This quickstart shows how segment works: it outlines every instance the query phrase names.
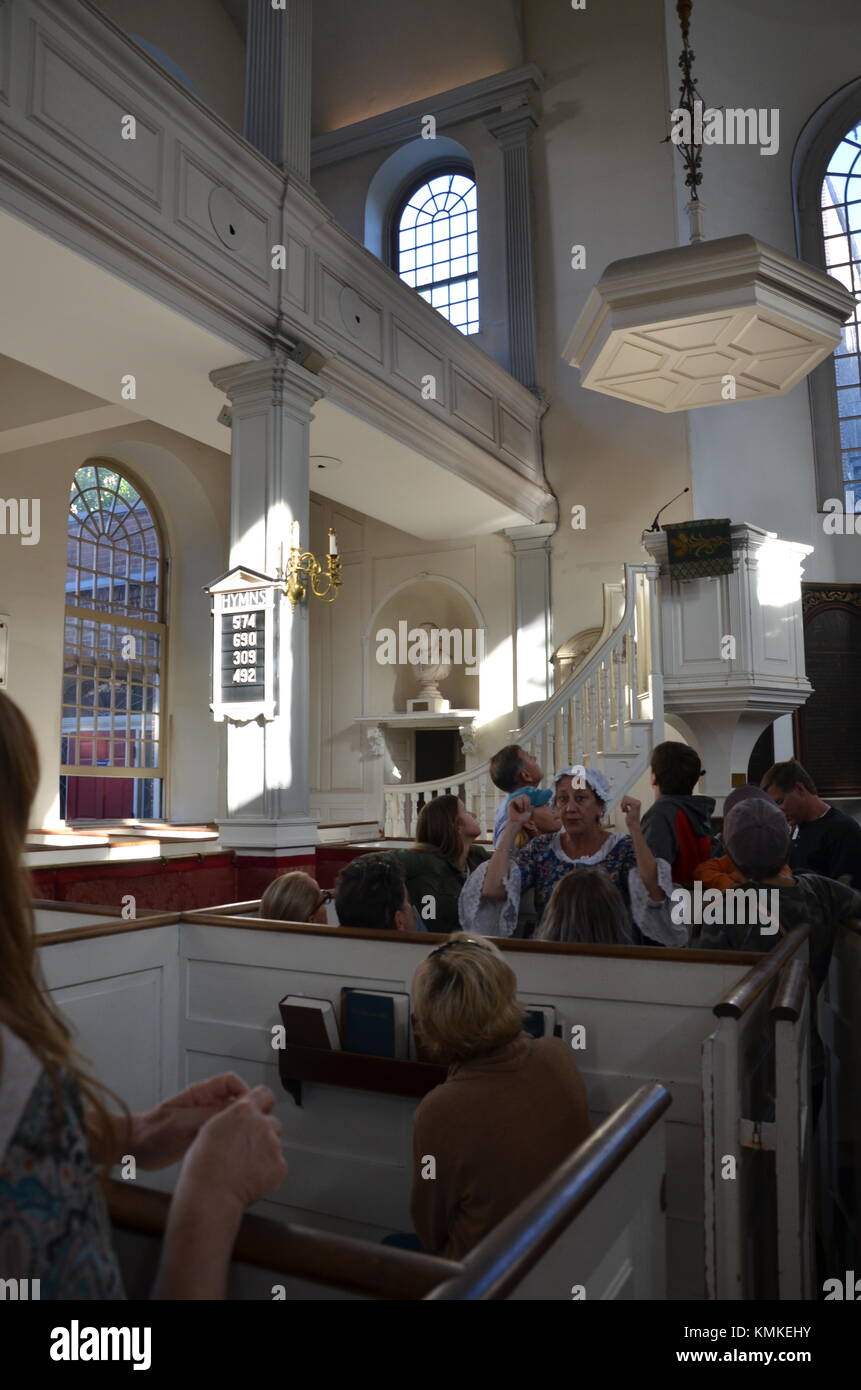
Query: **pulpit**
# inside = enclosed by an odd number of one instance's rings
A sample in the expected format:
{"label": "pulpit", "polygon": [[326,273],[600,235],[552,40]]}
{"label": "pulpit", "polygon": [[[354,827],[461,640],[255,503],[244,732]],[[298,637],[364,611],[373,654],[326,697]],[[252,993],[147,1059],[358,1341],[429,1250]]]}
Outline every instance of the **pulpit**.
{"label": "pulpit", "polygon": [[701,788],[720,802],[734,786],[746,782],[749,757],[759,736],[772,721],[804,704],[813,689],[805,673],[801,594],[802,566],[812,547],[778,538],[775,534],[741,522],[731,526],[733,560],[731,573],[687,580],[674,579],[669,576],[667,534],[663,531],[644,533],[643,545],[660,568],[653,620],[659,623],[665,717],[699,752],[706,774]]}

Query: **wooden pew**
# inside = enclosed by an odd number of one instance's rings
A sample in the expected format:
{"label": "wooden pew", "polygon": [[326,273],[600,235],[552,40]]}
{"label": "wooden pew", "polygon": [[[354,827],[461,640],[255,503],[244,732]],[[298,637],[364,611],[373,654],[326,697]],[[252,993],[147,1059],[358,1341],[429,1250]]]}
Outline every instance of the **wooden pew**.
{"label": "wooden pew", "polygon": [[[654,1085],[642,1087],[529,1197],[459,1263],[249,1215],[244,1217],[234,1250],[228,1296],[243,1299],[286,1297],[294,1300],[340,1298],[454,1301],[528,1300],[559,1301],[619,1298],[662,1298],[665,1285],[663,1223],[664,1134],[661,1118],[671,1102],[665,1088]],[[126,1290],[130,1298],[145,1298],[154,1276],[170,1199],[165,1194],[113,1180],[108,1186],[108,1202]]]}
{"label": "wooden pew", "polygon": [[[374,1241],[390,1231],[409,1229],[412,1118],[419,1092],[364,1090],[302,1077],[302,1106],[282,1091],[272,1029],[280,1023],[276,1002],[288,992],[336,999],[343,985],[407,990],[416,965],[442,937],[290,924],[198,912],[146,922],[83,925],[80,931],[45,937],[42,956],[49,985],[77,1028],[96,1072],[136,1109],[146,1108],[181,1086],[223,1070],[236,1070],[250,1085],[267,1084],[276,1092],[290,1170],[289,1182],[260,1208],[268,1216]],[[593,1120],[600,1123],[641,1084],[660,1080],[674,1100],[667,1122],[667,1296],[674,1298],[716,1296],[719,1242],[707,1247],[708,1201],[720,1202],[721,1240],[738,1213],[715,1193],[717,1128],[706,1146],[710,1088],[723,1085],[723,1125],[762,1119],[747,1103],[738,1062],[759,1046],[772,1065],[775,1027],[769,1011],[778,988],[783,956],[505,941],[498,943],[518,975],[518,996],[526,1003],[554,1005],[566,1038],[582,1027],[586,1044],[575,1053],[588,1087]],[[741,1025],[721,1008],[755,967],[764,983]],[[170,1169],[147,1180],[170,1191],[176,1172]],[[790,955],[806,956],[806,943],[794,938]]]}

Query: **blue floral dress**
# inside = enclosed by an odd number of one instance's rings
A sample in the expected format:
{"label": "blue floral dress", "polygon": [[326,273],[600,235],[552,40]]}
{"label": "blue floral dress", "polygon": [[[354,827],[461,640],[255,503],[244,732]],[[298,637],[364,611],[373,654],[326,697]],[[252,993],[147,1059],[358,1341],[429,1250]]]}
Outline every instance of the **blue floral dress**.
{"label": "blue floral dress", "polygon": [[50,1079],[28,1048],[7,1028],[0,1024],[0,1040],[3,1052],[0,1079],[0,1278],[39,1281],[39,1290],[29,1296],[48,1300],[117,1300],[125,1297],[112,1242],[107,1210],[95,1165],[89,1153],[80,1089],[74,1077],[64,1070],[59,1071],[60,1101],[58,1108]]}
{"label": "blue floral dress", "polygon": [[511,936],[515,932],[521,897],[529,891],[533,891],[537,930],[556,883],[577,867],[600,867],[610,877],[621,894],[632,920],[632,940],[634,944],[681,946],[687,945],[687,927],[673,923],[668,908],[673,887],[670,864],[657,858],[658,880],[667,897],[659,904],[650,899],[637,869],[633,842],[630,836],[613,832],[594,855],[571,859],[561,847],[562,831],[536,837],[512,859],[505,881],[507,900],[502,903],[481,897],[487,866],[482,864],[468,879],[460,899],[460,918],[463,929],[491,935]]}

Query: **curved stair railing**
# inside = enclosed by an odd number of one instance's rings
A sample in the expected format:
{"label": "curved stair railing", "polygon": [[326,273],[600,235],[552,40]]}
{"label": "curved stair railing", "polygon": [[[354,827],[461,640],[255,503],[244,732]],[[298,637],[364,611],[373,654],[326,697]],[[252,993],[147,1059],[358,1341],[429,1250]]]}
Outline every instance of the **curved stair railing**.
{"label": "curved stair railing", "polygon": [[[651,563],[624,566],[624,608],[615,628],[609,616],[620,584],[605,584],[605,623],[595,650],[513,738],[537,759],[548,778],[556,769],[576,763],[600,769],[609,779],[614,804],[632,787],[647,767],[652,747],[663,738],[663,695],[660,658],[659,610],[654,590],[659,567]],[[444,781],[384,785],[384,835],[395,838],[413,838],[418,814],[425,801],[442,794],[458,794],[478,819],[483,831],[490,831],[503,794],[490,781],[488,761]]]}

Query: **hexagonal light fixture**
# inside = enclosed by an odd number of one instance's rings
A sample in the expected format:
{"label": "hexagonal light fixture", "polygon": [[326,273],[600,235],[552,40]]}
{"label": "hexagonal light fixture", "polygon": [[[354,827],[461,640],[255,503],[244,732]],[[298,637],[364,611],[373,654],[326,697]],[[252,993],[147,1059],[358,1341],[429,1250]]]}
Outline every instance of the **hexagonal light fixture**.
{"label": "hexagonal light fixture", "polygon": [[738,235],[616,261],[609,266],[588,298],[565,348],[564,357],[581,370],[583,386],[667,413],[738,400],[750,400],[785,394],[827,357],[840,341],[842,325],[854,310],[855,298],[838,280],[747,235]]}

